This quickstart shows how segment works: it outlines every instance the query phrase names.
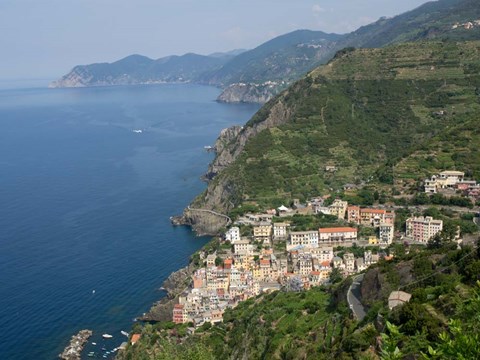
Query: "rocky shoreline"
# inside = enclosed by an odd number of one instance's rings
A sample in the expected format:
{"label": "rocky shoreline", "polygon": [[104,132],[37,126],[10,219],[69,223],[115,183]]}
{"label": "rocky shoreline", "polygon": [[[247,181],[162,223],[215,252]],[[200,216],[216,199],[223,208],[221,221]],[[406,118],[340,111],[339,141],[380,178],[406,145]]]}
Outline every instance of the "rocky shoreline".
{"label": "rocky shoreline", "polygon": [[163,282],[162,289],[166,291],[167,295],[159,301],[155,303],[147,313],[138,319],[139,321],[150,322],[159,322],[170,321],[172,320],[173,308],[176,303],[178,303],[178,298],[192,283],[191,277],[196,268],[191,264],[183,268],[170,274],[168,278]]}
{"label": "rocky shoreline", "polygon": [[82,330],[76,335],[72,336],[69,344],[59,356],[60,359],[69,360],[81,360],[81,354],[86,343],[93,333],[91,330]]}

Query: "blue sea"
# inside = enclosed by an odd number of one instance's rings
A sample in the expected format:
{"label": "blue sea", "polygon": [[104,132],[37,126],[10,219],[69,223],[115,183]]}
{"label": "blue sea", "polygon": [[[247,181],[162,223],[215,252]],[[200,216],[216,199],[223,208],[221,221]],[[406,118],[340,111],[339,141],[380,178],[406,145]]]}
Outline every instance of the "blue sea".
{"label": "blue sea", "polygon": [[[69,89],[52,89],[40,88],[0,90],[0,334],[0,359],[56,359],[71,337],[83,328],[95,331],[91,341],[112,349],[127,339],[119,331],[131,329],[133,319],[148,310],[151,304],[163,296],[159,288],[170,273],[186,265],[191,254],[205,244],[209,239],[195,237],[188,228],[175,228],[170,225],[169,216],[179,213],[206,185],[199,179],[214,155],[205,152],[203,146],[213,144],[221,129],[232,125],[245,123],[259,107],[255,105],[218,104],[214,101],[220,91],[216,88],[193,85],[154,85],[140,86]],[[105,341],[100,338],[103,333],[113,334],[113,339]]]}

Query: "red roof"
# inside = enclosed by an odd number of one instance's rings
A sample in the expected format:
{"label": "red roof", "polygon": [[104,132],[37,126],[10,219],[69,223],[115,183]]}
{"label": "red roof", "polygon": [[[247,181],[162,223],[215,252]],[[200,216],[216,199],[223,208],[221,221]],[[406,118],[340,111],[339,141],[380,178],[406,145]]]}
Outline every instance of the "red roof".
{"label": "red roof", "polygon": [[366,209],[361,209],[361,212],[366,213],[385,214],[386,212],[386,210],[382,209],[376,209],[368,208],[364,208]]}
{"label": "red roof", "polygon": [[357,230],[356,228],[348,227],[338,227],[334,228],[320,228],[319,231],[321,233],[325,233],[336,232],[334,233],[343,232],[357,232]]}
{"label": "red roof", "polygon": [[330,261],[324,261],[320,264],[325,267],[330,266]]}
{"label": "red roof", "polygon": [[180,304],[175,304],[174,307],[176,309],[183,309],[184,307],[184,305]]}
{"label": "red roof", "polygon": [[320,272],[319,271],[311,271],[311,275],[318,275],[316,276],[320,275]]}
{"label": "red roof", "polygon": [[232,264],[233,262],[233,260],[229,258],[224,260],[224,264]]}
{"label": "red roof", "polygon": [[141,334],[133,334],[131,339],[131,343],[134,344],[141,338]]}
{"label": "red roof", "polygon": [[348,206],[347,210],[349,211],[354,210],[360,210],[360,207],[356,206]]}
{"label": "red roof", "polygon": [[260,260],[260,264],[263,265],[270,265],[270,261],[268,260]]}

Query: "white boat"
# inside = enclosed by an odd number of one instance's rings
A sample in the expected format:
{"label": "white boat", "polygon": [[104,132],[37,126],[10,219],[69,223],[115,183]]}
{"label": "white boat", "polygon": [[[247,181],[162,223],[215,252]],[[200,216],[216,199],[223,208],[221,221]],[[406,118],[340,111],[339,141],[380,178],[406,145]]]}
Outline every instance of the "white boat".
{"label": "white boat", "polygon": [[96,342],[92,342],[92,345],[97,345]]}
{"label": "white boat", "polygon": [[121,334],[127,337],[129,336],[129,333],[125,331],[123,331],[122,329]]}
{"label": "white boat", "polygon": [[113,336],[109,334],[104,334],[101,336],[105,339],[109,339],[114,337]]}
{"label": "white boat", "polygon": [[132,130],[134,133],[140,133],[144,132],[140,129],[136,129]]}

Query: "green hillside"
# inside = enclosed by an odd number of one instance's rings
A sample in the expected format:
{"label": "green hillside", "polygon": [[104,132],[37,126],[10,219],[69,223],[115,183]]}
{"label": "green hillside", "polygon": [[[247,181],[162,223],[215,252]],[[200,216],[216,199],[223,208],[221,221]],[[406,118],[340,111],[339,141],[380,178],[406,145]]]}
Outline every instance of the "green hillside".
{"label": "green hillside", "polygon": [[[249,121],[238,138],[225,150],[233,154],[241,145],[242,135],[262,126],[267,128],[250,137],[234,162],[214,179],[200,203],[227,183],[231,201],[238,204],[249,199],[268,205],[294,198],[304,198],[339,189],[346,183],[375,182],[391,184],[398,178],[424,176],[431,171],[456,168],[470,171],[471,175],[480,177],[478,125],[480,105],[480,42],[457,43],[440,41],[402,44],[385,48],[342,51],[328,64],[313,71],[264,107]],[[279,118],[279,107],[285,115],[280,124],[264,126],[273,118]],[[336,165],[337,172],[325,172],[325,165]],[[426,166],[421,162],[430,156],[437,159]]]}

